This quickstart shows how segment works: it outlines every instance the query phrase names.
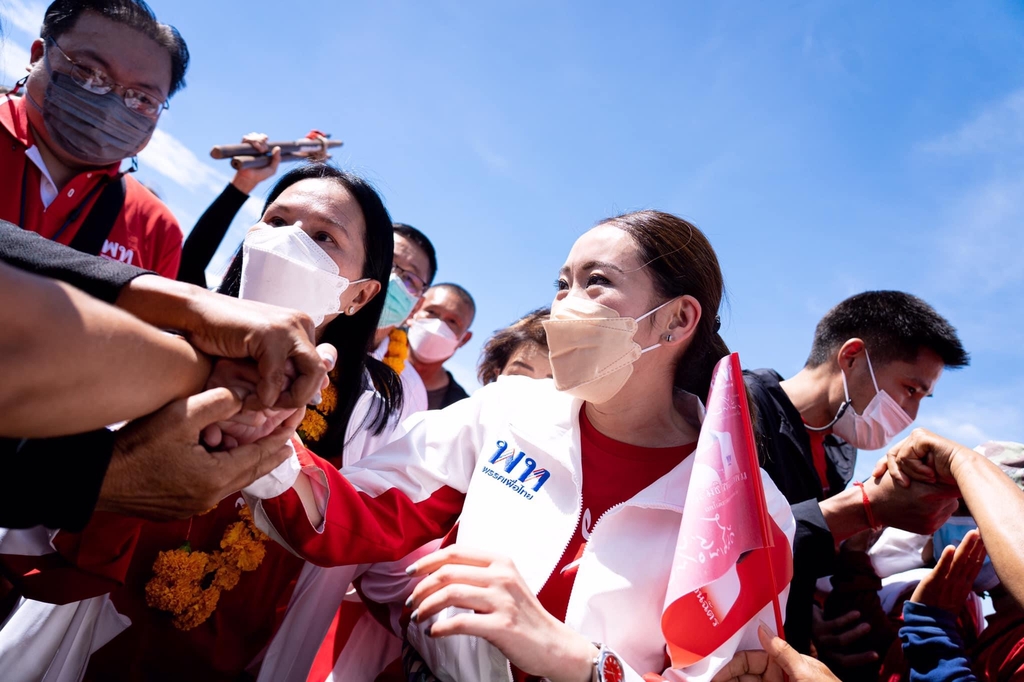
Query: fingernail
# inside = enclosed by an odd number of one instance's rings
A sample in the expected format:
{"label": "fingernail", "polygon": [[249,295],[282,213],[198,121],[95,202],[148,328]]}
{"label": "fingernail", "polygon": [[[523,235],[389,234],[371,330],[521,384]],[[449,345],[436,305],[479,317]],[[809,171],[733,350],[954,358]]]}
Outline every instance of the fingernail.
{"label": "fingernail", "polygon": [[311,405],[317,406],[321,404],[323,399],[321,393],[317,392],[310,401]]}
{"label": "fingernail", "polygon": [[418,609],[413,611],[409,619],[413,622],[418,622],[419,610],[418,612]]}
{"label": "fingernail", "polygon": [[416,572],[417,568],[417,565],[415,562],[405,569],[406,574],[410,576],[412,575]]}
{"label": "fingernail", "polygon": [[410,608],[413,604],[414,600],[411,594],[407,600],[406,599],[405,604],[404,604],[406,608]]}
{"label": "fingernail", "polygon": [[765,630],[770,636],[775,637],[776,635],[774,629],[769,626],[764,620],[759,619],[759,626]]}

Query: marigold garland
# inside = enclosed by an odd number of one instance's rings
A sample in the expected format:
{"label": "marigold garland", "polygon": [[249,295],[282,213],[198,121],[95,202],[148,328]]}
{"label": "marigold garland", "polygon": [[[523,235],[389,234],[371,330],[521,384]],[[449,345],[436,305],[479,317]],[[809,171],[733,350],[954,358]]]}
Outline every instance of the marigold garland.
{"label": "marigold garland", "polygon": [[174,550],[160,552],[153,566],[154,576],[145,587],[147,605],[174,614],[173,625],[180,630],[189,630],[205,622],[215,610],[222,591],[233,589],[238,583],[242,571],[255,571],[266,555],[265,541],[269,538],[255,525],[250,508],[243,505],[238,512],[240,520],[227,526],[220,542],[220,549],[212,552],[193,551],[188,542]]}
{"label": "marigold garland", "polygon": [[409,353],[408,334],[405,329],[397,328],[390,332],[387,352],[383,360],[384,364],[388,366],[398,374],[401,374],[404,369]]}

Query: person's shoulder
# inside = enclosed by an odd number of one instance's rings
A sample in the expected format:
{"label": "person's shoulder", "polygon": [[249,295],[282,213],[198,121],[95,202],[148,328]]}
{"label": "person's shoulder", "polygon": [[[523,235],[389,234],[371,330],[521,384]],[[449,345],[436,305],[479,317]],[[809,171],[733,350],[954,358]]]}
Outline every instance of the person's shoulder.
{"label": "person's shoulder", "polygon": [[143,220],[154,228],[163,231],[175,231],[180,237],[181,229],[177,220],[171,210],[160,198],[144,185],[130,175],[125,175],[125,211],[131,218]]}

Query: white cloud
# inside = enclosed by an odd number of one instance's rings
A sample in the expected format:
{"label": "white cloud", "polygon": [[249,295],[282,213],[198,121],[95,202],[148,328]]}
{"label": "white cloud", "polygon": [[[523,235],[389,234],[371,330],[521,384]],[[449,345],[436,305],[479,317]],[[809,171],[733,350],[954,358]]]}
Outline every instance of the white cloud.
{"label": "white cloud", "polygon": [[40,2],[27,2],[23,0],[0,0],[0,13],[5,23],[18,29],[34,37],[38,36],[47,5]]}
{"label": "white cloud", "polygon": [[25,69],[30,63],[30,54],[28,50],[12,41],[0,40],[0,78],[4,85],[11,86],[27,74]]}
{"label": "white cloud", "polygon": [[934,153],[958,155],[984,153],[1004,154],[1012,149],[1024,146],[1024,88],[1011,94],[1004,99],[989,106],[974,118],[955,131],[923,145],[925,151]]}
{"label": "white cloud", "polygon": [[192,190],[204,188],[219,193],[228,182],[230,178],[203,162],[180,141],[168,133],[157,129],[146,148],[139,154],[140,162],[146,164],[148,168],[161,174],[186,189]]}

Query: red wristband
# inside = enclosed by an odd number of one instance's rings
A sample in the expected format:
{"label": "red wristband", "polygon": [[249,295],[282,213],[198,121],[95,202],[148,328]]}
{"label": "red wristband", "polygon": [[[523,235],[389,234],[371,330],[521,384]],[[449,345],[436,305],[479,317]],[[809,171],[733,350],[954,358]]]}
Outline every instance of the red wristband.
{"label": "red wristband", "polygon": [[856,481],[852,484],[860,488],[862,495],[862,500],[868,523],[872,530],[878,530],[881,526],[877,523],[871,508],[869,498],[864,486],[863,482]]}

